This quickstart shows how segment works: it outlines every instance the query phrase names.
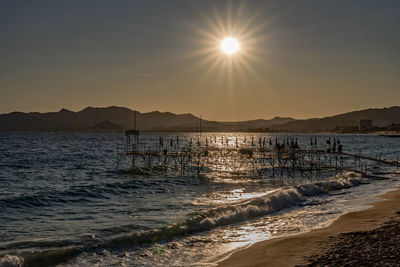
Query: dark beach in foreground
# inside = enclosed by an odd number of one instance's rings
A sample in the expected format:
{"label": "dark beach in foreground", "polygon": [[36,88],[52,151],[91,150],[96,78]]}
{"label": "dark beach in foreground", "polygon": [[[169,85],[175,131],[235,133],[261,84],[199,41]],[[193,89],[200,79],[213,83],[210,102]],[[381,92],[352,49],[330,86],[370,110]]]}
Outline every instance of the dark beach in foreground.
{"label": "dark beach in foreground", "polygon": [[344,214],[327,227],[296,235],[269,240],[257,243],[247,248],[234,253],[224,260],[219,262],[218,266],[398,266],[400,258],[400,211],[400,188],[395,191],[389,192],[380,197],[384,200],[372,204],[371,208],[360,211]]}

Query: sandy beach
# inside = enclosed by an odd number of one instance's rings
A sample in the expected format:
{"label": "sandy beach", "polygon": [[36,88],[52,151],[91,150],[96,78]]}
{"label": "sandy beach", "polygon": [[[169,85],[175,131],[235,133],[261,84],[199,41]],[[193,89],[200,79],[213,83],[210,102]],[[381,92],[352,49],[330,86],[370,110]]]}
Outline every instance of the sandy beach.
{"label": "sandy beach", "polygon": [[400,241],[400,189],[379,196],[384,200],[371,204],[371,208],[360,211],[344,214],[327,227],[300,234],[260,242],[242,250],[237,251],[219,263],[218,266],[346,266],[398,266],[398,255],[400,255],[400,249],[398,245]]}

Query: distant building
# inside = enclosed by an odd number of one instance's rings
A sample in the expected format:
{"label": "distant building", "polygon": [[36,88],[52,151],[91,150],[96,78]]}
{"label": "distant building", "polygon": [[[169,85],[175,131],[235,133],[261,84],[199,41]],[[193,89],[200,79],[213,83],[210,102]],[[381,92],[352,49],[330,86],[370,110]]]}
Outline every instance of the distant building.
{"label": "distant building", "polygon": [[360,132],[364,132],[371,131],[373,129],[373,125],[372,122],[374,122],[370,119],[360,119],[359,130]]}

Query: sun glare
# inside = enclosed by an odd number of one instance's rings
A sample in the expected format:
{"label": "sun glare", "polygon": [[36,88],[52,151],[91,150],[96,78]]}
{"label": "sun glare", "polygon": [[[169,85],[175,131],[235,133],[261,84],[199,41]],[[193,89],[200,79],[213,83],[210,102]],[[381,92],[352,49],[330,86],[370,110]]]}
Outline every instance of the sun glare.
{"label": "sun glare", "polygon": [[184,57],[189,56],[196,60],[196,64],[193,65],[193,69],[204,72],[202,76],[204,80],[212,80],[216,82],[224,82],[229,90],[236,86],[244,88],[259,81],[264,82],[264,76],[259,74],[257,70],[267,62],[266,57],[266,52],[270,53],[266,41],[267,37],[265,34],[267,24],[270,20],[265,20],[262,10],[254,12],[246,9],[244,4],[239,7],[234,7],[229,1],[227,7],[221,10],[215,7],[210,14],[206,12],[199,24],[190,25],[190,32],[195,32],[195,37],[192,41],[195,48],[191,54],[185,54]]}
{"label": "sun glare", "polygon": [[228,37],[223,40],[222,40],[221,44],[221,48],[223,52],[229,55],[236,53],[240,48],[240,44],[239,43],[236,39],[231,37]]}

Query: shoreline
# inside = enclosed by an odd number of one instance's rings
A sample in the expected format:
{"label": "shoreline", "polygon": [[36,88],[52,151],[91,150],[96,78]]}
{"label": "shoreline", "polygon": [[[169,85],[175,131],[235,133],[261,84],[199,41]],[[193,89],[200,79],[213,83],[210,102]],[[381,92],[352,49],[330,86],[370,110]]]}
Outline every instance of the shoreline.
{"label": "shoreline", "polygon": [[346,213],[340,216],[326,227],[315,229],[308,232],[291,235],[258,242],[242,249],[233,252],[225,258],[216,263],[218,267],[233,266],[293,266],[310,264],[310,258],[315,263],[314,258],[318,257],[323,254],[329,253],[329,248],[335,240],[344,234],[361,231],[371,231],[376,229],[395,219],[400,208],[400,188],[398,187],[394,190],[378,196],[381,200],[370,203],[371,207],[358,211]]}

